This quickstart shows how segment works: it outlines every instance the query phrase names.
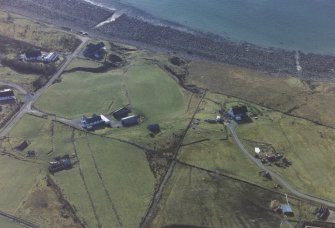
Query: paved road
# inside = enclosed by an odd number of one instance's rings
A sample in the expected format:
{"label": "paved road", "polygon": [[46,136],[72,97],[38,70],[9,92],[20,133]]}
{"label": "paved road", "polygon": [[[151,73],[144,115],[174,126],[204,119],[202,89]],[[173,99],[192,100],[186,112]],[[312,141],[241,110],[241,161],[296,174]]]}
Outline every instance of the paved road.
{"label": "paved road", "polygon": [[25,104],[20,109],[6,124],[0,131],[0,138],[5,137],[9,132],[14,125],[21,119],[24,114],[28,112],[32,112],[32,108],[31,107],[34,102],[41,96],[46,89],[54,83],[56,79],[58,79],[63,72],[70,63],[72,59],[76,57],[89,39],[88,37],[81,37],[77,36],[82,42],[72,54],[68,55],[65,61],[61,67],[59,69],[50,79],[46,84],[37,91],[36,91],[34,95],[32,96],[27,97]]}
{"label": "paved road", "polygon": [[251,153],[248,152],[248,151],[240,140],[238,136],[235,131],[236,123],[232,121],[231,123],[227,124],[227,127],[231,133],[237,145],[244,154],[251,160],[260,168],[265,171],[269,172],[273,179],[282,186],[284,187],[294,195],[300,198],[305,199],[311,201],[315,203],[322,204],[330,207],[334,207],[335,209],[335,203],[319,198],[308,195],[297,190],[282,177],[278,174],[272,171],[266,166],[262,164],[260,160],[253,157]]}

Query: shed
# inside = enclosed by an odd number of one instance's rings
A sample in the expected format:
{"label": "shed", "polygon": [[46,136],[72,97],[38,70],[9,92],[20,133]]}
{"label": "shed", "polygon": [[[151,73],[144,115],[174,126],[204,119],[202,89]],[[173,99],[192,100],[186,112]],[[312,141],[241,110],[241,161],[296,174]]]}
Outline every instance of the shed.
{"label": "shed", "polygon": [[260,148],[259,147],[255,147],[255,153],[258,154],[261,152]]}
{"label": "shed", "polygon": [[125,107],[121,108],[120,108],[113,112],[113,114],[114,118],[119,119],[129,116],[127,115],[132,111],[129,108]]}
{"label": "shed", "polygon": [[20,151],[22,151],[28,147],[29,145],[27,141],[25,140],[17,146],[14,148]]}
{"label": "shed", "polygon": [[16,102],[16,98],[14,94],[14,91],[11,89],[5,89],[0,91],[0,104],[9,104],[14,103]]}
{"label": "shed", "polygon": [[43,61],[48,63],[55,62],[58,60],[59,60],[59,54],[55,53],[56,52],[52,52],[43,57]]}
{"label": "shed", "polygon": [[160,128],[159,124],[149,124],[151,125],[147,125],[149,126],[147,127],[149,131],[153,132],[152,133],[156,134],[160,132]]}
{"label": "shed", "polygon": [[135,115],[131,115],[133,116],[126,117],[121,119],[121,123],[124,127],[128,127],[136,125],[139,123],[139,117]]}
{"label": "shed", "polygon": [[294,216],[294,215],[293,211],[291,207],[288,203],[286,204],[281,204],[281,208],[284,215],[289,216]]}

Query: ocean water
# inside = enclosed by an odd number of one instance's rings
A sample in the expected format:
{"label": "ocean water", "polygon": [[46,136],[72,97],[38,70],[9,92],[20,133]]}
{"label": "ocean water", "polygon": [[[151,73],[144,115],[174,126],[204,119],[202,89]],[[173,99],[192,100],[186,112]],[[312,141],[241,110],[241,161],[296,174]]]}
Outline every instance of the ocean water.
{"label": "ocean water", "polygon": [[193,30],[213,33],[230,39],[236,41],[245,41],[265,47],[276,47],[293,50],[300,50],[304,52],[310,52],[335,55],[335,0],[91,0],[94,2],[108,6],[125,13],[135,16],[140,16],[155,23],[162,21],[169,21]]}

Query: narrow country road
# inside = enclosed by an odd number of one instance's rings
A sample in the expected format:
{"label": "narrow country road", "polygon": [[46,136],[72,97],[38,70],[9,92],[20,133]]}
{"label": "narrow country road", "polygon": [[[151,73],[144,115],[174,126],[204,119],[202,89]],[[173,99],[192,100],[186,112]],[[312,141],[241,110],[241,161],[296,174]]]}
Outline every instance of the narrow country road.
{"label": "narrow country road", "polygon": [[[54,83],[56,79],[58,79],[63,72],[70,63],[79,53],[89,39],[88,37],[79,37],[80,36],[76,37],[78,38],[82,41],[81,43],[72,54],[68,55],[65,62],[63,64],[58,70],[43,87],[42,87],[32,96],[27,97],[25,103],[21,108],[5,125],[0,131],[0,138],[2,138],[6,136],[14,125],[20,120],[25,113],[30,112],[32,111],[31,107],[34,102],[41,96],[46,89]],[[17,85],[13,86],[12,87],[16,88]],[[19,91],[21,91],[20,88]]]}
{"label": "narrow country road", "polygon": [[334,207],[335,209],[335,203],[323,199],[308,195],[297,190],[282,177],[278,174],[270,170],[269,168],[262,164],[260,160],[253,157],[251,153],[249,153],[247,149],[246,149],[236,133],[235,129],[236,125],[236,123],[232,121],[231,123],[227,124],[226,125],[229,130],[234,138],[235,142],[242,152],[260,168],[270,173],[271,177],[276,181],[282,186],[284,187],[294,195],[300,198],[305,199],[311,201],[315,203],[322,204],[330,207]]}

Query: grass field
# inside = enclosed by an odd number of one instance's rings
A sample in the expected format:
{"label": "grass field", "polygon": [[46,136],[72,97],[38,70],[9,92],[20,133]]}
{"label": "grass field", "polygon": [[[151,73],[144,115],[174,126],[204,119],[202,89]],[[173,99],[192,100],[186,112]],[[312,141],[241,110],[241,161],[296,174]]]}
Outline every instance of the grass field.
{"label": "grass field", "polygon": [[125,227],[136,227],[139,223],[147,206],[153,191],[155,180],[151,172],[144,152],[132,146],[109,139],[104,139],[98,136],[88,136],[83,133],[76,133],[74,139],[74,147],[77,153],[79,164],[75,166],[71,171],[58,173],[53,177],[62,189],[65,196],[76,208],[79,216],[87,223],[89,227],[95,227],[99,224],[105,227],[112,226],[119,227],[121,223]]}
{"label": "grass field", "polygon": [[42,97],[41,96],[35,105],[40,109],[47,112],[56,114],[56,115],[72,119],[81,117],[83,115],[92,115],[93,113],[102,114],[100,113],[108,114],[113,110],[121,106],[126,105],[129,103],[123,91],[122,84],[122,71],[116,71],[112,73],[95,74],[82,72],[78,72],[63,74],[62,78],[62,82],[52,85]]}
{"label": "grass field", "polygon": [[[76,210],[78,216],[90,227],[95,227],[100,224],[104,227],[110,226],[117,227],[121,224],[125,227],[135,227],[139,224],[153,193],[156,180],[150,168],[145,151],[131,145],[107,138],[78,131],[59,123],[25,114],[23,119],[15,126],[10,135],[10,140],[5,140],[2,145],[8,152],[17,154],[21,158],[25,157],[25,151],[32,150],[37,151],[37,158],[24,162],[13,159],[7,158],[10,162],[4,160],[2,165],[2,159],[6,158],[0,157],[0,162],[4,170],[2,179],[6,184],[0,188],[4,193],[14,188],[21,182],[22,188],[15,194],[0,199],[1,205],[7,205],[2,210],[10,211],[21,203],[34,183],[39,181],[46,173],[47,164],[56,156],[77,153],[77,158],[73,160],[74,164],[73,169],[57,173],[52,177],[60,188],[65,197]],[[31,142],[27,149],[19,153],[12,149],[23,140]],[[13,181],[12,172],[23,172],[27,175],[17,175],[17,181]],[[22,213],[32,215],[21,208]],[[34,169],[42,173],[37,175]],[[30,163],[35,161],[41,164]],[[16,166],[15,170],[9,169]],[[36,206],[38,203],[32,204]]]}
{"label": "grass field", "polygon": [[1,168],[0,175],[1,183],[0,190],[2,194],[0,196],[0,210],[11,213],[15,212],[16,209],[20,204],[32,187],[38,180],[40,175],[40,171],[39,166],[33,163],[21,161],[16,159],[10,158],[6,156],[0,156],[0,162]]}
{"label": "grass field", "polygon": [[188,66],[189,74],[186,78],[186,82],[192,84],[208,89],[212,92],[217,92],[241,98],[257,104],[285,112],[315,121],[325,125],[335,127],[335,121],[334,116],[335,106],[330,104],[335,104],[335,83],[325,82],[302,81],[296,78],[290,77],[274,77],[270,75],[252,70],[235,66],[224,64],[219,64],[204,62],[193,61]]}
{"label": "grass field", "polygon": [[57,30],[50,26],[33,21],[24,17],[2,11],[0,11],[0,31],[1,35],[9,37],[18,40],[30,43],[43,49],[53,51],[69,52],[74,51],[76,47],[80,42],[74,35]]}
{"label": "grass field", "polygon": [[[165,189],[159,209],[156,216],[151,223],[151,227],[173,227],[179,225],[184,225],[204,227],[276,227],[280,225],[281,218],[272,212],[269,208],[270,201],[274,199],[282,201],[284,200],[283,196],[267,190],[259,188],[249,184],[233,180],[229,178],[208,173],[197,169],[182,165],[177,165],[174,173]],[[297,220],[302,216],[306,216],[305,213],[314,207],[294,200],[290,200],[296,217],[291,220]]]}
{"label": "grass field", "polygon": [[240,138],[259,142],[264,142],[270,144],[275,148],[277,152],[282,152],[293,164],[288,168],[284,169],[273,166],[274,169],[288,180],[292,185],[297,187],[302,192],[331,200],[335,197],[333,177],[335,172],[335,167],[332,161],[335,159],[335,147],[334,143],[335,137],[335,130],[330,128],[324,127],[302,119],[292,117],[268,110],[257,120],[252,123],[238,126],[237,131]]}

